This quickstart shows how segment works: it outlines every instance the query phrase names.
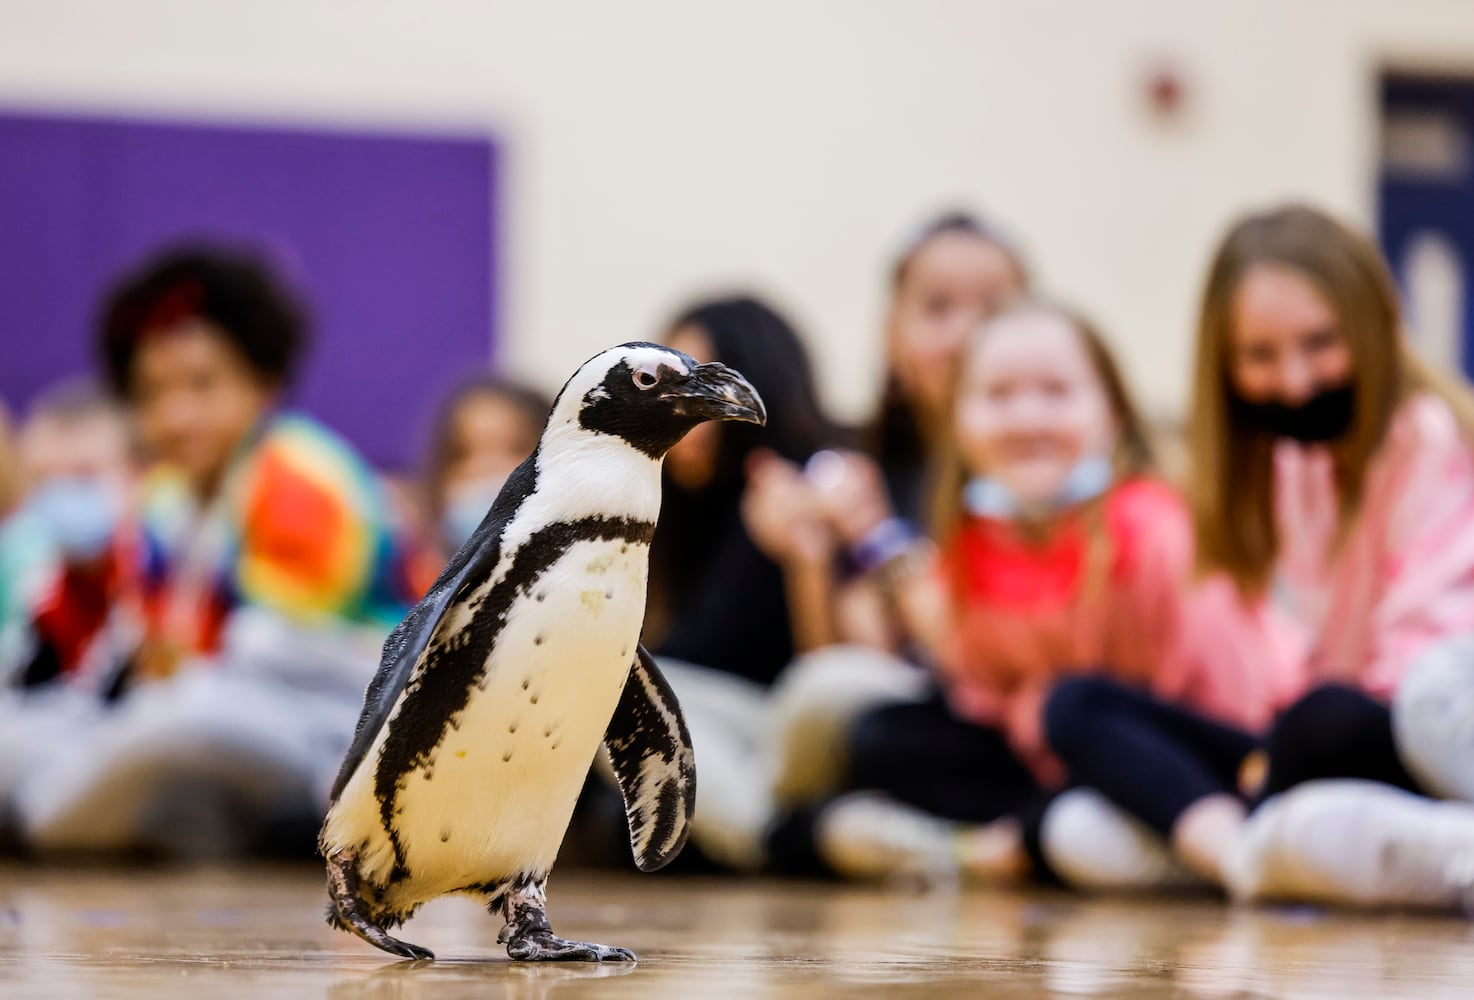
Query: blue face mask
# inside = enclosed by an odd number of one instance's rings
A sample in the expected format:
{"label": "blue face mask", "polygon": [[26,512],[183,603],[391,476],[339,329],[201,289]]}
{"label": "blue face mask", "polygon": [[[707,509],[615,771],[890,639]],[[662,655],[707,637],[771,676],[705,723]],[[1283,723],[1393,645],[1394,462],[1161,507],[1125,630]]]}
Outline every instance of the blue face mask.
{"label": "blue face mask", "polygon": [[457,495],[447,499],[440,523],[441,541],[448,551],[457,551],[472,535],[479,526],[499,493],[504,482],[502,478],[492,477],[457,490]]}
{"label": "blue face mask", "polygon": [[1002,520],[1037,519],[1047,517],[1100,496],[1113,485],[1114,473],[1112,462],[1106,456],[1096,455],[1081,459],[1069,472],[1060,488],[1053,496],[1041,501],[1022,502],[1011,488],[996,479],[984,476],[972,478],[964,487],[963,503],[969,513],[977,517]]}
{"label": "blue face mask", "polygon": [[27,500],[26,510],[46,536],[69,561],[89,561],[105,554],[121,520],[123,502],[115,491],[94,480],[83,478],[62,478],[50,481],[33,491]]}

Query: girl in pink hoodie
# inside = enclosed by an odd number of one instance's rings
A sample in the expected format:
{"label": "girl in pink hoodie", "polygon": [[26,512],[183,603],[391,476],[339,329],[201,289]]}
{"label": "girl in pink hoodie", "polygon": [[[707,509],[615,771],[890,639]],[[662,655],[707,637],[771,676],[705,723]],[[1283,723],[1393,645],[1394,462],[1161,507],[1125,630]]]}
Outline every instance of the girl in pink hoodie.
{"label": "girl in pink hoodie", "polygon": [[[1045,713],[1051,747],[1111,800],[1169,838],[1179,857],[1201,874],[1243,895],[1308,895],[1360,901],[1450,902],[1454,888],[1429,868],[1447,844],[1474,843],[1474,811],[1461,806],[1435,811],[1406,794],[1440,790],[1408,770],[1409,759],[1449,756],[1422,746],[1437,727],[1409,725],[1411,740],[1396,740],[1390,701],[1414,663],[1474,630],[1474,400],[1461,383],[1432,372],[1411,354],[1401,340],[1394,284],[1372,243],[1314,209],[1290,207],[1244,219],[1229,232],[1212,264],[1202,305],[1190,438],[1190,495],[1199,572],[1210,578],[1196,606],[1200,626],[1185,634],[1201,655],[1227,663],[1250,656],[1280,664],[1272,673],[1292,682],[1258,753],[1244,756],[1236,781],[1200,780],[1222,770],[1222,744],[1196,738],[1189,714],[1096,684],[1058,690]],[[1131,719],[1130,733],[1153,746],[1156,763],[1148,774],[1126,775],[1108,765],[1123,737],[1122,719]],[[1298,789],[1259,812],[1245,831],[1245,800],[1277,796]],[[1190,776],[1164,798],[1161,775]],[[1376,785],[1329,784],[1320,779],[1356,779]]]}

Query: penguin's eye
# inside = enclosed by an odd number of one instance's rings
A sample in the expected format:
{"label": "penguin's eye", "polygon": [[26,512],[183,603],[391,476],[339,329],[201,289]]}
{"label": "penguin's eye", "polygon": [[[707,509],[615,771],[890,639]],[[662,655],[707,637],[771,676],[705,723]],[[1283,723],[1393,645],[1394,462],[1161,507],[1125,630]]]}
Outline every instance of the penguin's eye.
{"label": "penguin's eye", "polygon": [[633,376],[633,380],[636,386],[644,391],[654,387],[659,381],[658,376],[654,373],[643,369],[635,372]]}

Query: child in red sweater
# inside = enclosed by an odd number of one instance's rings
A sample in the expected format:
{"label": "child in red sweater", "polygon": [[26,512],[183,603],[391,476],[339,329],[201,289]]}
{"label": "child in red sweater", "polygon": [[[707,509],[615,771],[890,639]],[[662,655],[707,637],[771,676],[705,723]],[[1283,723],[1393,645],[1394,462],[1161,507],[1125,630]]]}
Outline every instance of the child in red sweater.
{"label": "child in red sweater", "polygon": [[[891,596],[914,644],[935,669],[935,690],[921,701],[880,707],[859,719],[850,746],[850,783],[860,791],[825,808],[816,827],[818,853],[832,866],[851,875],[881,875],[916,866],[956,866],[966,875],[993,877],[1047,867],[1037,844],[1035,822],[1067,777],[1042,740],[1040,711],[1054,685],[1064,677],[1103,675],[1191,704],[1210,717],[1247,725],[1264,722],[1274,691],[1273,678],[1214,671],[1183,638],[1193,614],[1187,598],[1192,545],[1187,511],[1177,495],[1153,478],[1143,424],[1103,341],[1084,321],[1060,309],[1023,304],[986,323],[964,351],[953,404],[950,446],[944,451],[934,493],[933,546],[892,516],[872,466],[851,455],[828,483],[830,519]],[[912,835],[893,835],[908,822]]]}

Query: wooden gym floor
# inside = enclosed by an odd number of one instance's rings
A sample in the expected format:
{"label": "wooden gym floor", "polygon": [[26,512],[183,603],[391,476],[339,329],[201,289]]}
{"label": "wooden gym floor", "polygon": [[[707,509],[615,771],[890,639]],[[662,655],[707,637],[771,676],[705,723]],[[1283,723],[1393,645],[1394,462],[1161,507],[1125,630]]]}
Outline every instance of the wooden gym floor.
{"label": "wooden gym floor", "polygon": [[552,917],[560,933],[632,947],[642,958],[638,968],[510,964],[494,940],[499,925],[468,900],[444,900],[430,906],[405,929],[404,938],[434,948],[441,962],[402,964],[323,924],[321,878],[309,867],[126,871],[0,866],[0,998],[128,998],[426,1000],[434,998],[717,997],[1087,997],[1466,998],[1474,996],[1474,924],[1454,917],[1341,915],[1309,909],[1239,911],[1205,899],[1091,901],[1056,893],[938,892],[923,894],[819,885],[558,873],[552,883]]}

